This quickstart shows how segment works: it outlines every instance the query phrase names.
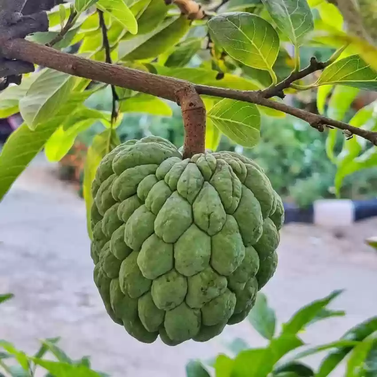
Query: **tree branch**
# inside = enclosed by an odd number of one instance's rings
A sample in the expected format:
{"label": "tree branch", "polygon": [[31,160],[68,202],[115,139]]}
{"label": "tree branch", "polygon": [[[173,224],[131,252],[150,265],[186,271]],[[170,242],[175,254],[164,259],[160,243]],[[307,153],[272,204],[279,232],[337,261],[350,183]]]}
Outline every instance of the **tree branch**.
{"label": "tree branch", "polygon": [[305,68],[299,71],[294,71],[284,80],[278,84],[270,87],[262,91],[261,94],[266,98],[270,98],[276,96],[281,98],[285,98],[284,90],[290,87],[293,82],[303,78],[315,72],[315,71],[322,70],[331,63],[331,61],[325,62],[320,62],[314,57],[312,57],[309,65]]}
{"label": "tree branch", "polygon": [[188,18],[192,20],[199,20],[203,19],[206,15],[200,4],[193,0],[165,0],[165,4],[168,5],[173,4],[177,5],[180,10],[183,14],[187,15]]}
{"label": "tree branch", "polygon": [[[111,64],[112,64],[111,54],[111,50],[109,41],[107,33],[107,29],[104,17],[103,11],[99,10],[98,11],[99,19],[99,23],[101,28],[103,40],[103,45],[105,52],[105,57],[106,63]],[[118,117],[119,110],[118,107],[119,98],[114,85],[111,85],[112,97],[112,106],[111,121],[111,126]]]}
{"label": "tree branch", "polygon": [[377,133],[354,127],[346,123],[334,120],[266,98],[260,91],[243,91],[200,85],[194,85],[186,81],[119,66],[90,60],[62,52],[21,39],[10,40],[0,36],[0,47],[4,56],[10,59],[19,59],[50,68],[73,75],[118,86],[164,98],[176,102],[178,94],[181,90],[185,90],[189,87],[195,89],[198,94],[227,98],[248,102],[282,111],[308,122],[312,126],[323,132],[325,126],[334,127],[362,137],[377,145]]}

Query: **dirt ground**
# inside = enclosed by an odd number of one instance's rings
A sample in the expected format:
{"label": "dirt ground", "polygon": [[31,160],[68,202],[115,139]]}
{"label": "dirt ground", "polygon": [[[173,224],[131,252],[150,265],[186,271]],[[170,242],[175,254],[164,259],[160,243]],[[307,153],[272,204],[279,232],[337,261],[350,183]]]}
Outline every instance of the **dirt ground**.
{"label": "dirt ground", "polygon": [[[89,242],[86,231],[84,203],[71,189],[54,178],[43,159],[39,158],[21,177],[0,205],[0,293],[13,292],[16,298],[0,306],[0,338],[14,342],[16,346],[28,352],[34,352],[38,346],[38,339],[60,336],[62,348],[72,357],[92,356],[94,367],[115,377],[133,376],[144,377],[180,377],[185,375],[185,365],[189,358],[207,358],[224,349],[224,344],[239,335],[247,340],[251,346],[260,346],[264,343],[247,322],[227,328],[223,335],[204,344],[189,342],[172,349],[159,342],[147,346],[134,340],[119,326],[113,323],[106,314],[92,280],[92,262],[89,255]],[[310,301],[325,296],[336,288],[346,290],[334,304],[334,308],[347,310],[347,317],[328,320],[312,326],[303,336],[304,340],[312,345],[334,340],[355,324],[377,313],[377,304],[375,288],[377,284],[377,254],[364,244],[364,237],[376,235],[377,217],[343,229],[324,229],[312,226],[290,225],[284,227],[279,252],[279,267],[275,276],[264,290],[272,307],[276,309],[280,323],[288,318],[296,310]],[[339,371],[332,376],[341,375]]]}

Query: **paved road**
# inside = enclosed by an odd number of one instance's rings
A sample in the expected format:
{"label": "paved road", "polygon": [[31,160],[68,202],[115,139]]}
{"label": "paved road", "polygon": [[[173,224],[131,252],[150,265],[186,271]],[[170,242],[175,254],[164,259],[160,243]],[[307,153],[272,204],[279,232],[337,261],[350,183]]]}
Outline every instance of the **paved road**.
{"label": "paved road", "polygon": [[[204,344],[189,342],[173,349],[160,343],[145,345],[133,340],[121,327],[112,323],[105,312],[92,280],[92,264],[89,254],[89,243],[86,233],[84,204],[72,191],[52,177],[43,160],[39,159],[23,175],[0,205],[0,292],[13,292],[16,298],[0,307],[0,338],[11,340],[20,348],[30,352],[36,350],[38,338],[62,336],[61,346],[74,358],[91,355],[95,367],[117,377],[131,376],[146,377],[184,377],[184,366],[189,358],[206,358],[223,349],[223,344],[236,336],[243,336],[253,346],[262,345],[262,341],[246,322],[226,329],[223,336]],[[337,301],[334,307],[347,310],[348,317],[328,321],[314,326],[302,336],[308,343],[317,344],[335,339],[351,326],[377,313],[377,302],[374,289],[377,284],[377,255],[362,243],[364,237],[373,235],[377,228],[377,218],[350,228],[338,230],[322,229],[307,226],[291,225],[284,229],[279,253],[280,263],[277,274],[265,289],[271,304],[277,311],[280,320],[286,320],[296,309],[312,300],[326,295],[334,289],[345,288],[346,292]]]}

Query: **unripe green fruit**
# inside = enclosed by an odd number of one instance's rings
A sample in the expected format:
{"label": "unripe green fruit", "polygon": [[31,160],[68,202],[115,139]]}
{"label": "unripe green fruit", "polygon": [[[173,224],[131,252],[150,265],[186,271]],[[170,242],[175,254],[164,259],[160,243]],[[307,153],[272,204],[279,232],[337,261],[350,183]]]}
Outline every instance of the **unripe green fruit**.
{"label": "unripe green fruit", "polygon": [[257,291],[265,285],[276,269],[277,259],[276,249],[279,242],[279,230],[283,224],[284,210],[281,200],[260,167],[251,160],[232,152],[198,154],[189,159],[183,159],[176,147],[166,140],[156,137],[147,137],[138,141],[133,140],[120,145],[103,158],[92,186],[94,201],[92,209],[92,223],[93,237],[91,253],[95,265],[94,279],[109,314],[114,321],[124,326],[131,335],[142,342],[151,343],[159,336],[168,345],[176,345],[190,339],[206,341],[221,333],[226,324],[238,323],[246,317],[255,302]]}

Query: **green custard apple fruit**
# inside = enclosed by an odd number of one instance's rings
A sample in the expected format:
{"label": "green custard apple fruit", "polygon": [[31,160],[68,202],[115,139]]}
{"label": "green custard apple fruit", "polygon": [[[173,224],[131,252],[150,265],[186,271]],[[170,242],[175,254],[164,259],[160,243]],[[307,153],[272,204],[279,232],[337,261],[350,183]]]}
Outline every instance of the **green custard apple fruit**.
{"label": "green custard apple fruit", "polygon": [[283,223],[284,211],[281,199],[273,189],[267,177],[256,163],[234,152],[204,153],[185,159],[173,144],[159,137],[147,137],[138,141],[134,140],[121,144],[103,158],[92,185],[93,203],[91,216],[92,234],[91,255],[95,264],[94,279],[109,315],[117,323],[124,326],[128,333],[140,341],[150,343],[159,336],[167,345],[176,345],[187,340],[206,341],[221,333],[226,325],[240,322],[247,316],[255,301],[257,291],[263,287],[274,273],[277,263],[276,249],[279,242],[279,230]]}

